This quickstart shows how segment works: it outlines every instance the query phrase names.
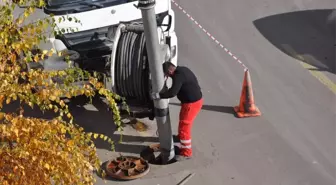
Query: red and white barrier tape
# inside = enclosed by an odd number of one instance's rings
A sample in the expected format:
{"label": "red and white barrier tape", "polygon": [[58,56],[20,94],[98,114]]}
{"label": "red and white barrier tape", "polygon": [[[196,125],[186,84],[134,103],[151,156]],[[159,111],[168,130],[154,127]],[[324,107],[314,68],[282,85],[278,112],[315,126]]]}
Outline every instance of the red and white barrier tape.
{"label": "red and white barrier tape", "polygon": [[244,63],[240,60],[227,48],[222,44],[211,34],[200,24],[183,8],[176,2],[173,0],[172,0],[173,4],[180,10],[195,24],[205,33],[206,33],[208,37],[209,37],[218,45],[228,54],[244,68],[244,70],[246,70],[248,69]]}

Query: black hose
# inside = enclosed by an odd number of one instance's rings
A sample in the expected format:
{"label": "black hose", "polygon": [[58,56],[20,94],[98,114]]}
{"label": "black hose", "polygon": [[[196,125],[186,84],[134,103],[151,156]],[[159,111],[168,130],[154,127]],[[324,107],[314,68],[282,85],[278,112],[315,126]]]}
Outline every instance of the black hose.
{"label": "black hose", "polygon": [[[133,74],[134,64],[136,60],[136,58],[139,58],[136,55],[137,49],[139,47],[131,47],[130,57],[131,56],[135,56],[130,58],[131,63],[129,64],[128,71],[128,75],[130,78],[129,77],[128,82],[129,88],[134,88],[136,84],[134,81]],[[133,32],[131,41],[132,45],[136,44],[136,41],[138,36],[135,32],[134,34]],[[130,96],[134,96],[133,97],[137,96],[136,93],[137,95],[136,91],[131,91]]]}
{"label": "black hose", "polygon": [[147,104],[151,104],[148,91],[150,85],[149,82],[149,72],[148,59],[145,44],[145,37],[143,32],[122,32],[118,44],[116,52],[115,69],[115,84],[116,90],[119,95],[124,97],[129,100],[137,100],[137,102]]}
{"label": "black hose", "polygon": [[146,79],[146,81],[143,80],[142,83],[142,93],[143,97],[146,97],[146,101],[149,101],[150,103],[154,103],[149,99],[149,88],[147,88],[151,86],[151,84],[149,78],[150,71],[149,68],[148,58],[147,51],[145,45],[145,37],[143,32],[142,35],[142,41],[141,43],[143,47],[142,48],[141,52],[142,60],[141,69],[142,67],[141,73],[144,79]]}
{"label": "black hose", "polygon": [[137,72],[139,72],[138,74],[139,80],[138,78],[138,83],[141,88],[140,87],[141,92],[140,90],[140,95],[141,97],[145,97],[143,92],[144,84],[142,80],[140,79],[144,77],[143,69],[144,70],[142,65],[144,61],[144,55],[143,51],[144,49],[145,48],[141,47],[144,43],[145,39],[143,36],[140,41],[140,50],[139,50],[141,58],[139,61],[138,66],[139,69],[142,69]]}
{"label": "black hose", "polygon": [[[138,50],[135,50],[134,56],[136,56],[132,62],[132,71],[133,77],[132,79],[134,88],[140,90],[141,88],[141,86],[138,81],[142,77],[139,77],[137,70],[139,65],[138,64],[138,58],[142,58],[141,57],[140,49],[136,49]],[[138,33],[136,39],[135,44],[136,44],[135,48],[141,48],[141,37]],[[141,91],[136,91],[135,94],[137,97],[141,97]]]}

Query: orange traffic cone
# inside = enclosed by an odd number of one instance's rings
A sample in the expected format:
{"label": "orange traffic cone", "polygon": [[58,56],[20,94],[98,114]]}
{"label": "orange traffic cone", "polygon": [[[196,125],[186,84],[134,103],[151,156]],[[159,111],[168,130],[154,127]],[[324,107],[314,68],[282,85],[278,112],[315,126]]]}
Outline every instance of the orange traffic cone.
{"label": "orange traffic cone", "polygon": [[247,70],[246,68],[245,72],[243,84],[241,93],[240,102],[239,106],[234,107],[234,110],[239,118],[248,117],[254,117],[262,115],[258,108],[255,104],[254,102],[254,98],[253,93],[251,80],[249,72],[248,68]]}

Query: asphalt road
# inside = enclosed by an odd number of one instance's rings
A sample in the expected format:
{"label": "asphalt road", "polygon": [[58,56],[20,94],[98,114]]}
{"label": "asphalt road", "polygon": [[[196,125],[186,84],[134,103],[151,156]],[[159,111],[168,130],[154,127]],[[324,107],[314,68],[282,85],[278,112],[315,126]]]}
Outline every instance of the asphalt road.
{"label": "asphalt road", "polygon": [[[330,0],[311,1],[307,0],[256,0],[252,1],[238,0],[234,1],[222,0],[203,1],[199,0],[175,1],[223,45],[234,53],[250,70],[256,104],[262,112],[262,117],[239,119],[233,116],[232,107],[238,105],[244,72],[242,67],[210,38],[178,8],[174,8],[176,15],[176,31],[179,38],[179,64],[190,67],[197,75],[204,93],[205,104],[193,127],[193,144],[195,156],[193,161],[161,167],[154,167],[144,179],[119,184],[168,185],[176,184],[191,172],[196,174],[186,184],[199,185],[208,184],[217,185],[333,185],[336,181],[336,104],[334,91],[335,85],[335,18],[332,9],[336,7],[334,1]],[[176,133],[179,107],[178,102],[173,100],[171,111],[174,132]],[[140,149],[136,139],[132,142],[137,144],[125,145],[119,150],[137,154]]]}
{"label": "asphalt road", "polygon": [[[187,184],[202,185],[334,185],[336,181],[336,104],[334,91],[335,85],[335,32],[332,10],[336,6],[334,0],[255,0],[251,1],[239,0],[213,0],[209,1],[195,0],[178,0],[177,2],[219,41],[236,55],[250,70],[256,104],[262,112],[262,117],[239,119],[233,116],[232,107],[238,105],[244,72],[242,67],[230,56],[214,42],[178,8],[174,7],[176,15],[176,31],[179,38],[179,64],[190,67],[198,76],[204,94],[205,104],[193,127],[193,143],[195,158],[191,161],[164,166],[152,166],[151,172],[142,179],[129,182],[119,182],[108,180],[106,184],[167,185],[176,184],[191,172],[197,174],[191,178]],[[94,109],[91,105],[81,106],[76,105],[72,108],[78,121],[89,131],[99,132],[115,137],[111,114],[98,105]],[[157,142],[155,134],[155,124],[151,123],[147,133],[140,134],[128,127],[125,128],[124,143],[116,147],[117,152],[138,155],[145,145],[151,142]],[[103,162],[119,153],[109,152],[107,144],[97,142],[98,152]],[[171,117],[175,134],[177,127],[179,106],[174,99],[171,108]],[[102,180],[98,178],[97,184],[105,184]]]}
{"label": "asphalt road", "polygon": [[179,10],[175,8],[177,19],[176,27],[179,38],[179,63],[193,69],[198,76],[204,93],[205,105],[195,124],[193,135],[194,146],[204,157],[212,161],[210,165],[197,171],[197,175],[190,180],[189,184],[264,185],[274,184],[289,185],[330,185],[335,184],[336,144],[335,125],[336,121],[335,112],[335,95],[331,90],[332,86],[325,86],[306,69],[301,66],[299,60],[286,52],[286,48],[292,48],[297,54],[314,60],[302,60],[319,69],[323,75],[332,81],[335,76],[335,17],[331,22],[332,12],[331,8],[335,9],[335,2],[331,0],[310,1],[306,0],[256,0],[252,1],[238,0],[234,1],[222,0],[203,1],[199,0],[176,0],[196,20],[224,45],[237,55],[250,69],[256,103],[263,115],[257,118],[238,119],[232,116],[229,108],[238,104],[243,76],[243,71],[240,65],[228,55],[209,38]]}

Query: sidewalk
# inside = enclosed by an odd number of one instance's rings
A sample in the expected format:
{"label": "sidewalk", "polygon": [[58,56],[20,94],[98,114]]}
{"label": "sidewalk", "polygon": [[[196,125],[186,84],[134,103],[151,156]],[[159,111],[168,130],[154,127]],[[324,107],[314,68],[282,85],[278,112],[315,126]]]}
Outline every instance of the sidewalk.
{"label": "sidewalk", "polygon": [[[197,174],[202,172],[204,168],[211,164],[211,159],[204,156],[201,151],[198,150],[197,146],[193,148],[194,158],[190,160],[181,162],[177,162],[172,164],[166,165],[156,165],[150,164],[150,171],[147,175],[142,178],[130,181],[126,181],[106,180],[106,184],[100,177],[97,177],[97,185],[112,184],[135,185],[173,185],[178,184],[191,173],[195,173],[195,175],[190,178],[190,182]],[[139,132],[135,130],[132,126],[128,124],[124,127],[122,143],[116,145],[115,152],[109,151],[99,146],[97,151],[100,158],[103,162],[113,159],[121,155],[128,155],[135,156],[139,157],[141,151],[151,144],[159,143],[156,133],[157,128],[155,120],[152,121],[145,119],[140,120],[149,128],[144,132]],[[178,115],[179,106],[170,105],[170,109],[171,115],[173,135],[177,133],[177,124],[178,120],[176,120],[175,115]],[[115,132],[113,138],[117,142],[121,133]],[[197,185],[194,181],[193,185]],[[187,185],[191,183],[186,183]]]}

